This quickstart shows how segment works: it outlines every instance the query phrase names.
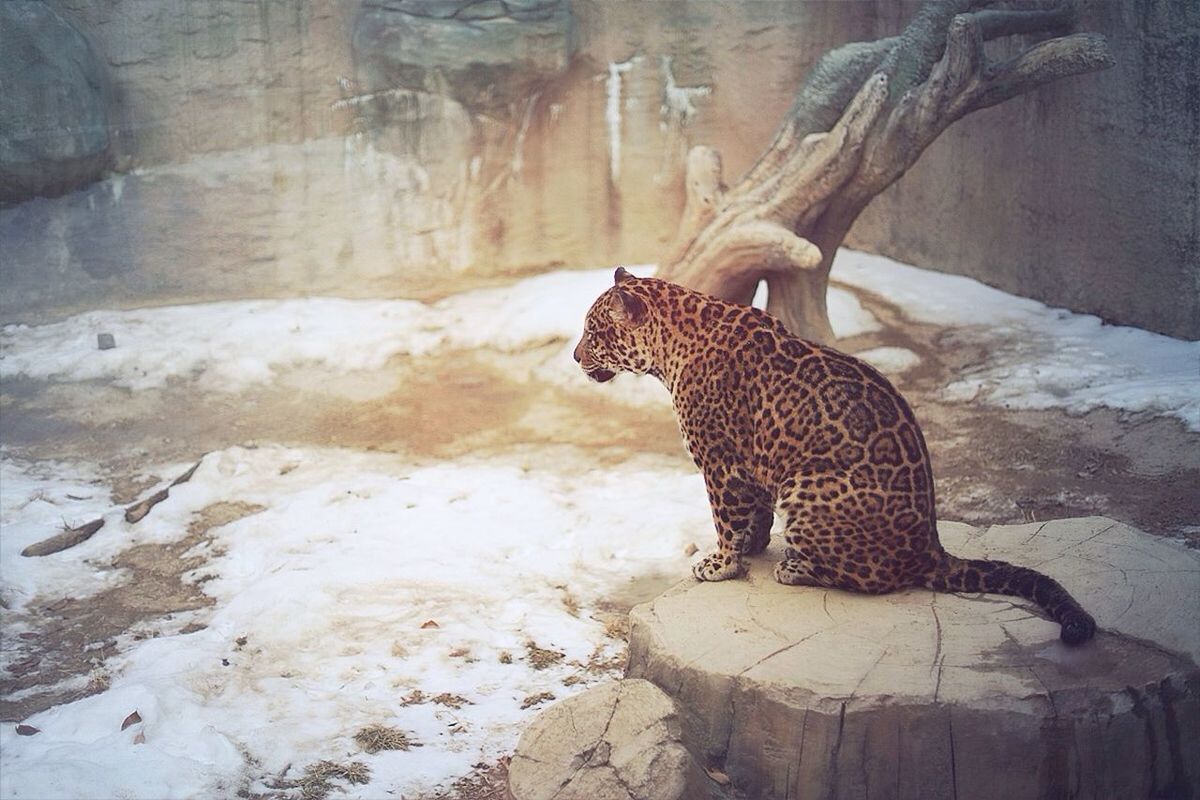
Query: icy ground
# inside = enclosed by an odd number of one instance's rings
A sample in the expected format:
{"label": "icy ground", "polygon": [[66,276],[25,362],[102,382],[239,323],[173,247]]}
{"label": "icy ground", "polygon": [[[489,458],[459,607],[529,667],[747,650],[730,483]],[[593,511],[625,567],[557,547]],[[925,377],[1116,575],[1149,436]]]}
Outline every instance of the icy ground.
{"label": "icy ground", "polygon": [[[349,797],[431,797],[471,770],[511,751],[523,724],[544,703],[616,675],[622,654],[621,611],[639,591],[684,577],[696,550],[711,546],[703,484],[684,459],[629,448],[615,453],[521,437],[541,424],[536,415],[515,421],[510,444],[454,456],[249,441],[204,455],[195,474],[137,524],[127,523],[110,476],[96,462],[31,460],[5,446],[0,453],[0,599],[5,607],[0,667],[12,672],[27,660],[35,610],[64,598],[83,603],[132,579],[120,558],[136,547],[187,542],[185,582],[212,603],[145,620],[118,637],[111,658],[96,658],[89,673],[64,680],[99,692],[22,718],[23,736],[14,721],[0,724],[0,796],[12,798],[298,796],[306,769],[324,761],[370,767],[366,784],[331,779]],[[401,359],[468,352],[515,372],[513,379],[573,396],[613,398],[645,415],[669,413],[666,392],[654,382],[625,376],[602,388],[588,384],[569,356],[587,306],[612,279],[606,270],[545,274],[504,288],[465,292],[436,303],[319,299],[222,303],[118,312],[98,311],[37,327],[8,326],[0,334],[0,379],[150,390],[182,386],[199,396],[236,395],[315,367],[327,374],[369,374]],[[1101,406],[1174,418],[1200,431],[1200,345],[1118,327],[1001,293],[973,282],[846,250],[835,267],[831,307],[835,331],[849,340],[884,325],[860,301],[863,291],[888,298],[910,319],[954,331],[959,341],[994,341],[989,358],[967,367],[942,389],[946,401],[1084,412]],[[21,550],[69,525],[99,518],[106,525],[86,543],[44,558],[22,558]],[[879,346],[858,353],[894,376],[920,367],[920,356],[905,347]],[[354,735],[375,724],[404,733],[410,748],[369,752]],[[175,461],[146,464],[145,498],[192,466]],[[216,509],[236,509],[232,521],[209,528],[198,525]],[[99,332],[113,333],[117,349],[96,351]]]}

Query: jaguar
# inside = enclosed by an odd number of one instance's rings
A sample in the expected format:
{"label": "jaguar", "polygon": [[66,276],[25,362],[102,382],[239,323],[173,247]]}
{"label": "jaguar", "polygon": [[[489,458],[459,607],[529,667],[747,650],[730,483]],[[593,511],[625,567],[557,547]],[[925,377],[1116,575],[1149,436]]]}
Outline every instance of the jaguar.
{"label": "jaguar", "polygon": [[1075,646],[1093,637],[1096,622],[1057,581],[1032,569],[1000,561],[958,558],[942,549],[936,526],[934,483],[927,443],[908,403],[883,375],[866,363],[830,347],[792,335],[781,322],[763,310],[723,301],[660,279],[638,278],[618,267],[613,283],[591,306],[573,357],[590,379],[604,383],[620,372],[654,375],[669,389],[684,445],[703,476],[717,534],[717,549],[694,564],[693,575],[704,582],[738,578],[746,569],[745,557],[761,554],[768,547],[776,509],[783,518],[786,549],[773,574],[780,583],[881,594],[918,586],[944,592],[991,593],[1023,597],[1059,624],[1061,640]]}

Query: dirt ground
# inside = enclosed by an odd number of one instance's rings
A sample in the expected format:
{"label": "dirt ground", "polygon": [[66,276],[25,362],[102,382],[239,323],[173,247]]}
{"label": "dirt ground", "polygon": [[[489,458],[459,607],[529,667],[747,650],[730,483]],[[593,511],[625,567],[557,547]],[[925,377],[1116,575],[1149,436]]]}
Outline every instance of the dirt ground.
{"label": "dirt ground", "polygon": [[[37,460],[78,459],[102,466],[121,504],[134,501],[148,487],[145,464],[193,462],[206,452],[255,443],[332,446],[404,453],[416,459],[479,455],[525,445],[568,444],[591,450],[599,464],[620,461],[633,452],[654,452],[688,465],[671,413],[630,408],[605,399],[602,392],[574,393],[529,378],[530,366],[562,353],[563,342],[550,342],[530,352],[510,355],[452,352],[425,359],[397,359],[375,374],[336,375],[309,368],[284,374],[274,385],[237,394],[200,393],[191,382],[136,393],[102,384],[10,380],[0,387],[0,440],[8,457]],[[839,346],[850,353],[884,345],[909,348],[922,362],[897,381],[921,421],[934,461],[940,518],[985,525],[1092,515],[1110,516],[1153,534],[1180,538],[1200,547],[1200,437],[1173,419],[1101,409],[1082,416],[944,401],[940,392],[964,366],[987,358],[989,353],[964,332],[910,323],[882,299],[859,293],[863,304],[884,322],[884,332],[841,341]],[[110,566],[127,570],[130,583],[84,601],[52,597],[30,605],[23,659],[0,673],[0,720],[21,720],[33,712],[103,689],[103,679],[66,690],[42,691],[70,677],[92,674],[115,649],[117,637],[137,630],[144,622],[207,604],[204,594],[179,576],[199,565],[184,556],[211,528],[258,510],[233,503],[210,507],[177,545],[130,548]],[[623,609],[656,593],[669,578],[660,576],[628,597],[614,598],[613,607]]]}

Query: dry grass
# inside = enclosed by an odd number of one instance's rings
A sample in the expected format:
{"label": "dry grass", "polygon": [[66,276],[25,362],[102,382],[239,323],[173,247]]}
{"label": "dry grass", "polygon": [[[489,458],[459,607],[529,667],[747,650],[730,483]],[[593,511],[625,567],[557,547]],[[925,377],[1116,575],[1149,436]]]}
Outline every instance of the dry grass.
{"label": "dry grass", "polygon": [[606,655],[606,646],[598,645],[590,655],[587,663],[583,665],[584,671],[592,675],[613,672],[623,671],[627,660],[627,648],[619,648],[616,652]]}
{"label": "dry grass", "polygon": [[476,764],[474,773],[454,782],[449,791],[438,796],[433,800],[508,800],[507,781],[509,758],[505,757],[493,765]]}
{"label": "dry grass", "polygon": [[455,709],[459,709],[464,705],[471,704],[471,702],[459,695],[448,693],[442,693],[432,698],[433,703]]}
{"label": "dry grass", "polygon": [[580,613],[580,604],[578,598],[564,587],[559,587],[563,593],[562,602],[565,610],[573,617],[579,617]]}
{"label": "dry grass", "polygon": [[628,641],[630,629],[629,616],[624,614],[611,617],[604,622],[604,632],[607,637],[613,639],[620,641]]}
{"label": "dry grass", "polygon": [[407,733],[396,728],[376,724],[365,727],[355,734],[354,739],[367,753],[372,754],[386,750],[396,750],[407,751],[414,747],[421,747],[421,743],[411,739]]}
{"label": "dry grass", "polygon": [[325,800],[335,787],[332,781],[342,781],[352,784],[367,784],[370,779],[370,768],[363,763],[355,761],[344,764],[323,760],[306,768],[304,776],[293,785],[301,790],[300,797],[304,800]]}
{"label": "dry grass", "polygon": [[558,663],[564,659],[565,653],[541,648],[531,641],[526,644],[527,652],[527,660],[535,670],[541,670]]}
{"label": "dry grass", "polygon": [[548,691],[544,691],[525,697],[521,704],[521,709],[527,709],[555,699],[555,695]]}

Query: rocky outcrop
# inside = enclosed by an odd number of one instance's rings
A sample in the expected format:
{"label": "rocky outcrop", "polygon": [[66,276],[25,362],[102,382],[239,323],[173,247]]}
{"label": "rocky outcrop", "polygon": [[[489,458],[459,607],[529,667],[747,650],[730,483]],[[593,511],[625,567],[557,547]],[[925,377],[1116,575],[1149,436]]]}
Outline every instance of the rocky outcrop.
{"label": "rocky outcrop", "polygon": [[718,786],[707,777],[680,742],[680,724],[674,702],[653,684],[642,680],[624,680],[591,689],[547,708],[523,734],[509,766],[509,792],[512,800],[700,800],[717,796]]}
{"label": "rocky outcrop", "polygon": [[569,59],[569,13],[565,0],[365,0],[354,27],[354,52],[360,66],[359,79],[368,93],[397,88],[446,96],[472,112],[509,116],[519,113],[526,102],[566,71]]}
{"label": "rocky outcrop", "polygon": [[1019,600],[991,595],[963,596],[916,590],[880,597],[781,586],[772,579],[773,551],[754,559],[748,578],[709,585],[688,581],[633,611],[628,676],[649,679],[673,698],[681,711],[682,740],[697,760],[728,775],[737,791],[756,798],[1060,798],[1194,797],[1200,786],[1200,739],[1187,733],[1200,729],[1200,554],[1107,519],[1089,518],[981,530],[947,522],[939,527],[948,550],[965,556],[998,558],[1029,564],[1061,580],[1096,618],[1101,630],[1090,644],[1070,649],[1058,641],[1058,626],[1034,614]]}
{"label": "rocky outcrop", "polygon": [[12,0],[0,4],[0,204],[16,203],[34,196],[56,196],[97,179],[109,164],[110,142],[105,69],[89,41],[67,20],[40,0]]}

